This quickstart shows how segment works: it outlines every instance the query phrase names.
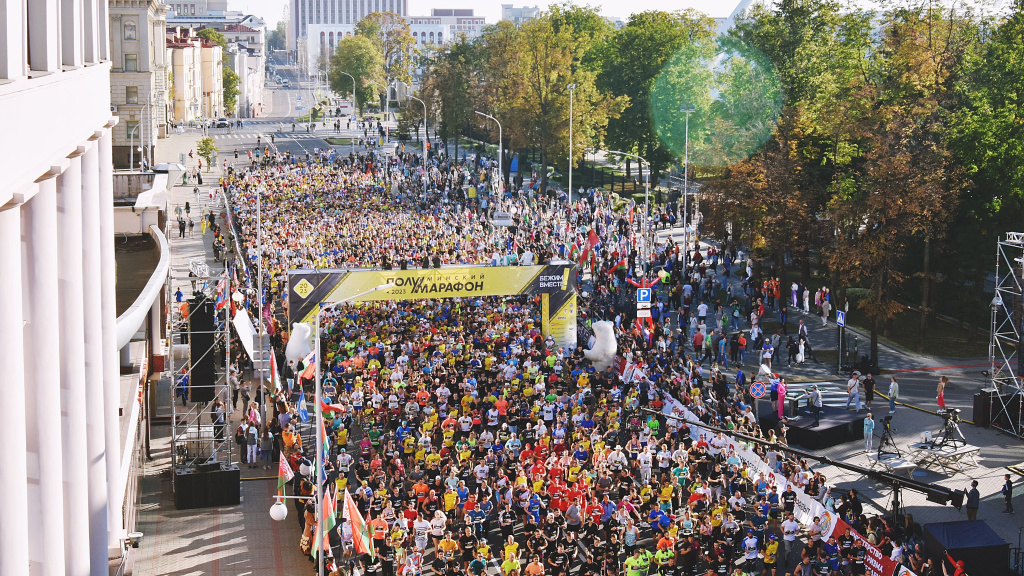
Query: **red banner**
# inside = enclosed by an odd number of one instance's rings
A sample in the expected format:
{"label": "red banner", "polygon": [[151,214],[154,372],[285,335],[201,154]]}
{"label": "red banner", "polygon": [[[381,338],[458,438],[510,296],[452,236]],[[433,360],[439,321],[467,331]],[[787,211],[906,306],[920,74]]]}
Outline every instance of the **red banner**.
{"label": "red banner", "polygon": [[854,540],[863,542],[867,553],[865,560],[866,576],[916,576],[913,572],[887,557],[875,546],[869,542],[860,534],[834,513],[825,510],[820,516],[820,522],[823,538],[842,535],[849,527]]}

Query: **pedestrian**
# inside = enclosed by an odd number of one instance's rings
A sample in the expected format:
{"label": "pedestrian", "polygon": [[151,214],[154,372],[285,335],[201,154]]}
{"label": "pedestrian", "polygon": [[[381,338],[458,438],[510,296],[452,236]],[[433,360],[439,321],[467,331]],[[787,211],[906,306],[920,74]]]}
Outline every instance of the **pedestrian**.
{"label": "pedestrian", "polygon": [[179,217],[178,221],[179,233],[179,238],[185,238],[186,225],[187,225],[185,220]]}
{"label": "pedestrian", "polygon": [[866,452],[870,452],[873,448],[873,434],[875,423],[870,412],[866,416],[864,422],[864,428],[865,448]]}
{"label": "pedestrian", "polygon": [[849,409],[852,401],[855,405],[855,409],[858,413],[861,409],[859,389],[860,385],[859,379],[860,377],[860,371],[854,371],[847,383],[848,396],[848,400],[846,405],[846,409]]}
{"label": "pedestrian", "polygon": [[1004,484],[1001,493],[1004,498],[1005,505],[1003,513],[1006,514],[1014,514],[1014,511],[1012,503],[1013,491],[1013,485],[1010,474],[1004,474]]}
{"label": "pedestrian", "polygon": [[194,228],[195,224],[193,219],[189,218],[188,220],[188,224],[189,238],[194,237]]}
{"label": "pedestrian", "polygon": [[821,394],[816,385],[812,385],[810,389],[807,391],[808,399],[808,406],[814,415],[814,422],[812,427],[817,427],[819,424],[822,401]]}
{"label": "pedestrian", "polygon": [[870,372],[863,378],[862,385],[864,389],[864,403],[869,412],[872,408],[872,402],[875,386],[875,380]]}
{"label": "pedestrian", "polygon": [[978,481],[973,479],[970,490],[965,490],[966,494],[966,498],[967,520],[977,520],[978,510],[980,506],[980,493],[978,490]]}
{"label": "pedestrian", "polygon": [[950,379],[946,376],[941,376],[938,383],[937,388],[937,403],[939,411],[942,412],[946,411],[946,405],[944,395],[944,390]]}
{"label": "pedestrian", "polygon": [[890,382],[888,393],[889,397],[890,414],[895,414],[896,401],[898,397],[899,393],[899,388],[896,377],[891,377]]}
{"label": "pedestrian", "polygon": [[822,313],[822,326],[826,326],[828,322],[828,319],[830,311],[830,303],[828,299],[827,300],[827,294],[823,295],[821,307]]}

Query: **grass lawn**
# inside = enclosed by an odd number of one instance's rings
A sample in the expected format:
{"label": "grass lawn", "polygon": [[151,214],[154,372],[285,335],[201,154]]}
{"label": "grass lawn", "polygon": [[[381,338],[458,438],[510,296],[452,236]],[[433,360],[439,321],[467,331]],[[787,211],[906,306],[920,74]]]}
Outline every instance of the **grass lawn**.
{"label": "grass lawn", "polygon": [[352,144],[352,139],[347,137],[333,137],[331,138],[327,138],[325,139],[329,144],[334,145],[348,145]]}

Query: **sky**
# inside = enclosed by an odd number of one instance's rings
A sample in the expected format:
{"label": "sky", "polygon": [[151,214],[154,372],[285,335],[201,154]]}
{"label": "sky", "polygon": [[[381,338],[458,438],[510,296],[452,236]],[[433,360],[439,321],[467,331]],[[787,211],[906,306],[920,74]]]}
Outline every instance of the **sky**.
{"label": "sky", "polygon": [[[702,11],[713,17],[724,17],[729,15],[735,7],[738,0],[583,0],[578,0],[578,4],[598,7],[605,17],[616,17],[626,20],[633,13],[649,10],[663,10],[667,11],[692,8]],[[431,8],[474,8],[475,14],[484,16],[487,23],[495,23],[501,18],[501,3],[510,3],[516,6],[538,6],[543,8],[560,0],[418,0],[409,0],[410,16],[429,15]],[[274,27],[277,21],[281,19],[285,4],[285,0],[229,0],[229,9],[242,11],[262,17],[270,28]]]}

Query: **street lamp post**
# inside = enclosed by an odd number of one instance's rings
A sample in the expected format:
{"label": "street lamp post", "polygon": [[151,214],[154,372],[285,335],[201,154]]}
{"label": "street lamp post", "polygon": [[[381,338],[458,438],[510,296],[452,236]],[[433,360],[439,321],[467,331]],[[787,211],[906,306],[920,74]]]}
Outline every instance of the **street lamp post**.
{"label": "street lamp post", "polygon": [[338,70],[338,72],[347,76],[351,79],[353,83],[353,91],[352,95],[353,101],[353,108],[355,107],[356,99],[356,82],[354,76],[346,72]]}
{"label": "street lamp post", "polygon": [[695,106],[691,104],[682,109],[686,116],[685,130],[684,161],[683,214],[682,218],[684,231],[684,249],[683,274],[686,275],[689,245],[688,241],[689,237],[688,212],[688,133],[689,117],[691,113],[695,112]]}
{"label": "street lamp post", "polygon": [[[336,302],[327,303],[321,302],[316,314],[314,332],[315,342],[314,346],[315,378],[315,396],[316,448],[316,460],[317,466],[312,473],[316,475],[315,483],[317,488],[315,493],[316,511],[318,518],[322,513],[321,503],[322,499],[323,485],[321,484],[319,470],[324,465],[320,460],[323,449],[323,440],[319,432],[319,428],[322,424],[321,393],[321,363],[322,357],[320,349],[320,333],[321,317],[325,311],[345,303],[351,302],[371,293],[390,288],[393,284],[385,283],[374,288],[343,299]],[[324,576],[324,556],[323,552],[318,552],[318,576]],[[321,530],[319,524],[316,529]]]}
{"label": "street lamp post", "polygon": [[427,145],[428,132],[427,117],[427,108],[424,101],[414,96],[409,95],[409,98],[420,102],[424,110],[424,121],[423,155],[422,158],[424,174],[424,193],[426,193],[428,184],[427,173],[427,158],[428,154]]}
{"label": "street lamp post", "polygon": [[644,158],[638,155],[619,151],[606,151],[607,154],[615,154],[635,158],[647,166],[647,172],[645,176],[645,200],[644,217],[642,227],[642,231],[644,239],[644,272],[646,274],[649,263],[651,246],[652,241],[649,237],[650,233],[649,224],[649,193],[650,165]]}
{"label": "street lamp post", "polygon": [[[134,152],[135,148],[134,143],[134,138],[135,132],[139,130],[141,126],[141,123],[139,123],[129,131],[128,137],[129,135],[130,145],[129,149],[130,151],[130,161],[129,170],[132,171],[134,170]],[[140,148],[140,155],[141,153],[141,146]]]}
{"label": "street lamp post", "polygon": [[576,84],[575,83],[567,85],[570,95],[570,112],[569,135],[569,156],[568,179],[568,201],[571,206],[572,203],[572,196],[573,188],[572,184],[573,166],[573,108],[574,92],[576,88]]}
{"label": "street lamp post", "polygon": [[475,114],[485,117],[492,120],[498,125],[499,133],[498,153],[499,165],[499,194],[503,194],[504,190],[503,156],[503,149],[502,128],[500,122],[493,116],[479,111],[475,111]]}

